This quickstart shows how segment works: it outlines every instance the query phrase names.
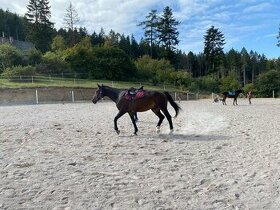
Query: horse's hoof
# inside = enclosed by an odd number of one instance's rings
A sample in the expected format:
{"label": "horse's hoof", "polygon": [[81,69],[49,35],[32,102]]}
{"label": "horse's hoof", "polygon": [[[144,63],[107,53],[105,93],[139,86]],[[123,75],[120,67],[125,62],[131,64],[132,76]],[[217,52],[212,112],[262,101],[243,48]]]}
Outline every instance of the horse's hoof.
{"label": "horse's hoof", "polygon": [[171,128],[169,134],[173,134],[174,130],[172,129]]}
{"label": "horse's hoof", "polygon": [[160,131],[160,127],[158,125],[156,128],[156,133],[159,133]]}
{"label": "horse's hoof", "polygon": [[119,129],[118,131],[117,129],[116,132],[119,136],[120,132]]}

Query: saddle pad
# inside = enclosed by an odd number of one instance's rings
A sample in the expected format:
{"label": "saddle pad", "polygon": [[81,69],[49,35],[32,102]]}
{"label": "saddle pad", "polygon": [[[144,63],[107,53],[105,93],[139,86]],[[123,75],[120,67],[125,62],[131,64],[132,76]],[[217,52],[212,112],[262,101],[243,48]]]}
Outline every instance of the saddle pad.
{"label": "saddle pad", "polygon": [[136,91],[138,92],[134,95],[130,95],[128,91],[126,91],[124,95],[125,99],[130,100],[135,99],[139,99],[144,97],[145,95],[145,91],[141,90],[140,91]]}
{"label": "saddle pad", "polygon": [[235,92],[229,91],[228,94],[230,96],[234,96],[235,94]]}

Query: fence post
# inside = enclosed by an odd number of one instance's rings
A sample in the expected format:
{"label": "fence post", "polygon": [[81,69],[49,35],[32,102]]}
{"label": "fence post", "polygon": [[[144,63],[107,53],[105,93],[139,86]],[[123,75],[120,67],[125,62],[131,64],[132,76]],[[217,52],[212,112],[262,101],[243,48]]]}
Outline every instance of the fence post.
{"label": "fence post", "polygon": [[187,91],[187,102],[189,99],[189,93]]}
{"label": "fence post", "polygon": [[212,101],[214,101],[214,93],[212,91]]}
{"label": "fence post", "polygon": [[175,91],[175,95],[174,98],[175,96],[175,100],[176,102],[177,95]]}
{"label": "fence post", "polygon": [[38,98],[38,92],[36,88],[35,94],[36,100],[36,104],[38,104],[39,103]]}
{"label": "fence post", "polygon": [[198,100],[199,96],[198,92],[197,94],[196,92],[196,100]]}
{"label": "fence post", "polygon": [[273,98],[275,98],[275,94],[273,89]]}
{"label": "fence post", "polygon": [[32,85],[34,82],[33,76],[32,75]]}
{"label": "fence post", "polygon": [[74,95],[74,91],[71,91],[72,99],[72,103],[76,102],[75,101]]}

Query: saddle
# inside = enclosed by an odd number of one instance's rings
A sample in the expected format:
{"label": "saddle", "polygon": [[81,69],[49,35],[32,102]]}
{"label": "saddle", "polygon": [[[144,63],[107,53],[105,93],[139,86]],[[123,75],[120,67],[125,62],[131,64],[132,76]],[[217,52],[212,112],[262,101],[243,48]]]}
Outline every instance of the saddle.
{"label": "saddle", "polygon": [[127,90],[126,91],[124,95],[125,99],[129,100],[138,99],[144,97],[145,93],[144,89],[143,91],[143,86],[141,86],[141,87],[137,89],[133,87],[132,87]]}
{"label": "saddle", "polygon": [[233,91],[228,91],[228,95],[230,96],[234,96],[235,94],[235,92]]}

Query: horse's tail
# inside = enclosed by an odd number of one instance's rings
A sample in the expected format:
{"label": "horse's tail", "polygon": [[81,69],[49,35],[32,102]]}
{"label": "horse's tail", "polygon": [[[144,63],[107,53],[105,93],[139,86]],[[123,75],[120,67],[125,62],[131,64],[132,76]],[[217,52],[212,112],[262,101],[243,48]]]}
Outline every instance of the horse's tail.
{"label": "horse's tail", "polygon": [[164,92],[164,93],[166,96],[168,100],[172,106],[175,110],[176,113],[174,117],[178,117],[177,116],[179,113],[180,108],[181,109],[178,104],[174,101],[172,97],[168,92]]}

